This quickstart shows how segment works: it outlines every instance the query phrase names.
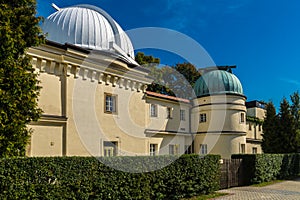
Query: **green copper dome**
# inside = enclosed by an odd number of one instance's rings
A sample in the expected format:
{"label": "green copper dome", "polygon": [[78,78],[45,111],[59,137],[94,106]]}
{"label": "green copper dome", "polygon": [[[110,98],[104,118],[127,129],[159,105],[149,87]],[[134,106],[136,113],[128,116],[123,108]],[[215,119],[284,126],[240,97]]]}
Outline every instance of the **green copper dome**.
{"label": "green copper dome", "polygon": [[210,71],[202,75],[196,82],[194,88],[196,96],[198,97],[210,95],[225,94],[232,94],[243,95],[243,89],[241,84],[238,78],[233,74],[223,70],[213,70],[215,71]]}

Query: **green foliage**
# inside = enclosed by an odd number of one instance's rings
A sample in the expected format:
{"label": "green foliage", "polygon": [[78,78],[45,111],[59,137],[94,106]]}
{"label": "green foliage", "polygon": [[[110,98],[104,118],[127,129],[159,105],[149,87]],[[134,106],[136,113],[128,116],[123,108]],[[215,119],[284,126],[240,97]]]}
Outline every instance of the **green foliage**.
{"label": "green foliage", "polygon": [[266,115],[264,119],[263,128],[263,132],[262,137],[263,135],[262,144],[262,149],[264,153],[276,153],[280,147],[280,138],[279,138],[277,133],[279,124],[279,120],[277,115],[276,114],[276,110],[274,104],[271,102],[270,102],[266,104]]}
{"label": "green foliage", "polygon": [[289,102],[284,98],[280,104],[280,110],[278,114],[277,114],[274,106],[272,102],[268,103],[266,107],[266,116],[264,120],[263,127],[263,133],[262,148],[265,153],[295,153],[299,151],[300,145],[300,135],[299,122],[297,121],[299,117],[298,103],[299,99],[298,93],[294,93],[291,97],[293,104],[290,106]]}
{"label": "green foliage", "polygon": [[35,13],[36,4],[35,0],[15,0],[5,1],[1,0],[0,3],[0,64],[0,157],[21,156],[25,154],[25,149],[30,133],[26,126],[30,121],[38,119],[41,112],[37,107],[37,99],[39,92],[38,82],[32,68],[29,57],[24,54],[29,47],[38,45],[44,41],[43,36],[40,36],[40,29],[38,25],[40,18],[35,17]]}
{"label": "green foliage", "polygon": [[252,122],[256,124],[262,125],[264,121],[258,118],[259,117],[247,116],[247,121]]}
{"label": "green foliage", "polygon": [[281,103],[280,106],[279,118],[278,137],[280,138],[281,146],[278,150],[277,152],[280,153],[290,153],[297,152],[297,144],[296,135],[297,133],[295,127],[295,121],[293,115],[292,115],[290,106],[287,100],[284,98]]}
{"label": "green foliage", "polygon": [[199,72],[195,66],[189,63],[179,63],[174,66],[166,66],[159,68],[158,67],[160,60],[159,58],[155,58],[152,56],[148,56],[141,52],[138,52],[136,55],[135,60],[141,65],[149,69],[150,71],[149,75],[154,79],[153,83],[148,86],[147,91],[150,91],[164,94],[188,99],[192,98],[194,93],[193,88],[195,83],[200,76]]}
{"label": "green foliage", "polygon": [[160,63],[160,59],[158,58],[156,58],[150,55],[151,56],[146,55],[142,52],[138,52],[135,56],[135,61],[140,65],[146,66],[147,67],[151,66],[155,67],[156,66]]}
{"label": "green foliage", "polygon": [[[92,157],[64,157],[42,158],[34,158],[0,159],[0,199],[115,199],[179,199],[183,197],[189,197],[201,194],[207,194],[218,189],[220,176],[219,172],[220,164],[219,165],[220,156],[209,155],[203,158],[196,155],[183,155],[172,164],[160,170],[144,173],[129,173],[116,170],[105,165]],[[115,164],[115,166],[125,165],[124,168],[132,167],[132,162],[135,166],[147,169],[144,162],[162,163],[171,158],[167,156],[158,156],[156,157],[127,157],[101,158],[103,162],[109,162]]]}
{"label": "green foliage", "polygon": [[246,184],[255,184],[280,179],[287,179],[292,178],[299,175],[300,171],[299,164],[300,166],[300,154],[252,154],[250,155],[232,155],[232,159],[242,159],[242,165],[245,176],[244,178]]}
{"label": "green foliage", "polygon": [[195,84],[195,83],[200,76],[200,74],[194,65],[193,65],[189,63],[179,63],[174,66],[170,67],[167,66],[162,68],[163,75],[163,79],[166,84],[170,89],[175,96],[182,98],[191,99],[195,97],[193,88]]}

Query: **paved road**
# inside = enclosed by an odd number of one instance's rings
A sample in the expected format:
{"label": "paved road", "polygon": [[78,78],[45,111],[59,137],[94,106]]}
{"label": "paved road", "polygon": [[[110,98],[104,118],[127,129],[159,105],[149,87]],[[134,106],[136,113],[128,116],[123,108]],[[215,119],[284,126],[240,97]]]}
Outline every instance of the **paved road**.
{"label": "paved road", "polygon": [[268,200],[300,200],[300,178],[297,179],[292,181],[286,181],[263,187],[255,187],[251,186],[243,187],[239,187],[222,190],[218,191],[223,192],[230,193],[230,195],[225,196],[217,198],[214,199],[219,200],[255,200],[259,199]]}

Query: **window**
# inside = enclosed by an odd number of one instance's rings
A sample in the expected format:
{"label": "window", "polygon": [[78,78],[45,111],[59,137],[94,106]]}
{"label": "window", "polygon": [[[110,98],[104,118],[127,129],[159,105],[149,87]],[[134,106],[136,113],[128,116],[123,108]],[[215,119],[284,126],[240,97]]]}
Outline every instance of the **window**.
{"label": "window", "polygon": [[244,154],[245,154],[245,144],[241,144],[241,152],[239,153]]}
{"label": "window", "polygon": [[202,123],[206,122],[207,120],[206,114],[204,113],[199,115],[201,116],[200,117],[199,122]]}
{"label": "window", "polygon": [[207,154],[207,144],[200,144],[200,154],[205,155]]}
{"label": "window", "polygon": [[117,154],[117,142],[105,141],[103,142],[104,146],[104,156],[107,157],[116,156]]}
{"label": "window", "polygon": [[150,144],[150,156],[155,156],[157,151],[157,144]]}
{"label": "window", "polygon": [[180,110],[180,119],[181,121],[185,121],[186,120],[185,111],[186,110]]}
{"label": "window", "polygon": [[112,94],[105,93],[105,112],[108,113],[116,113],[117,109],[116,108],[117,103],[116,105],[117,100],[116,102],[117,97],[116,95],[112,95]]}
{"label": "window", "polygon": [[150,116],[153,117],[157,117],[157,105],[153,104],[151,104],[150,107]]}
{"label": "window", "polygon": [[257,148],[255,147],[252,148],[252,153],[255,154],[257,154]]}
{"label": "window", "polygon": [[241,117],[240,122],[243,123],[245,122],[245,113],[241,113]]}
{"label": "window", "polygon": [[172,108],[171,107],[167,107],[167,119],[172,119]]}
{"label": "window", "polygon": [[259,125],[259,131],[261,131],[262,127],[263,126]]}
{"label": "window", "polygon": [[251,131],[252,130],[252,126],[250,122],[249,124],[249,130]]}
{"label": "window", "polygon": [[169,154],[172,155],[178,155],[179,153],[179,145],[178,144],[172,145],[174,144],[170,145],[169,146]]}
{"label": "window", "polygon": [[192,146],[190,145],[185,145],[185,154],[192,154],[193,153],[192,150]]}

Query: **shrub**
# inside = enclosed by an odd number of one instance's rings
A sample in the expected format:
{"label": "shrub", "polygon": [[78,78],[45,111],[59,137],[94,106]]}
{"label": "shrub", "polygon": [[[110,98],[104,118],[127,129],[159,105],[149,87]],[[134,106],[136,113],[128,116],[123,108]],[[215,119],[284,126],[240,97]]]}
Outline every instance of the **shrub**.
{"label": "shrub", "polygon": [[[198,194],[206,194],[218,189],[219,185],[219,162],[220,156],[209,155],[203,158],[196,155],[183,155],[170,165],[160,170],[144,173],[130,173],[116,170],[105,165],[92,157],[62,157],[40,158],[24,158],[0,159],[0,199],[115,199],[178,199],[184,197],[189,197]],[[140,169],[147,170],[146,162],[161,163],[173,159],[169,156],[158,156],[156,157],[122,157],[104,158],[106,163],[109,162],[116,166],[123,165],[124,168],[133,163]]]}
{"label": "shrub", "polygon": [[244,176],[244,184],[248,185],[249,184],[253,184],[257,183],[266,182],[278,179],[287,179],[292,178],[299,175],[300,155],[298,154],[256,154],[246,155],[241,154],[237,155],[232,155],[232,159],[242,159],[242,168]]}

